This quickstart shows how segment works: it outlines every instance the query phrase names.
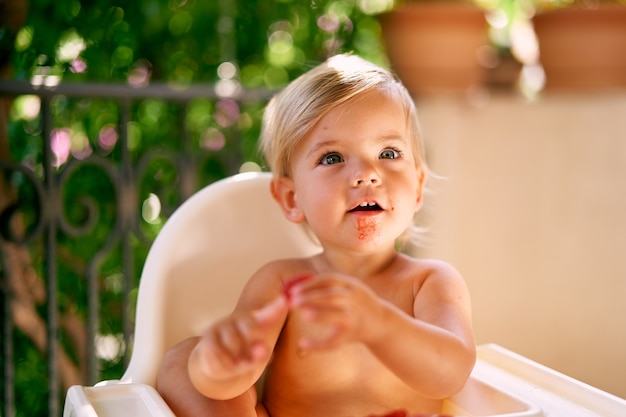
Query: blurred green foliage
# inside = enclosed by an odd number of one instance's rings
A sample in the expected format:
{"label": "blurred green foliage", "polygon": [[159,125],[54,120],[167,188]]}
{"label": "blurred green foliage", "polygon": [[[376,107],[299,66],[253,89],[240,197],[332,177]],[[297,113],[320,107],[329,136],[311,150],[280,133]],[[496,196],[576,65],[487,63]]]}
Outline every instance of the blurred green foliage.
{"label": "blurred green foliage", "polygon": [[[28,0],[28,20],[16,34],[10,61],[14,78],[38,82],[105,82],[140,86],[152,83],[166,83],[176,88],[227,81],[224,88],[277,89],[334,53],[351,51],[382,65],[387,65],[376,14],[394,6],[390,0]],[[51,104],[53,129],[52,138],[43,138],[39,98],[24,95],[14,100],[9,128],[11,158],[31,170],[42,182],[44,177],[42,140],[53,140],[55,172],[59,175],[63,217],[72,233],[58,233],[59,310],[62,318],[69,314],[85,322],[88,313],[86,277],[90,272],[98,276],[100,296],[99,335],[115,345],[122,334],[123,250],[119,238],[113,239],[111,230],[119,219],[120,184],[128,173],[118,172],[126,150],[136,171],[136,212],[141,233],[130,236],[134,288],[150,243],[173,208],[181,202],[180,164],[194,163],[198,168],[196,188],[235,172],[243,161],[251,161],[263,165],[255,149],[264,102],[235,103],[231,100],[194,99],[183,106],[158,98],[134,100],[131,105],[127,150],[120,149],[120,103],[112,99],[56,97]],[[16,416],[47,416],[47,360],[26,335],[17,330],[14,339]],[[32,182],[15,172],[11,179],[23,201],[26,229],[37,220],[42,202],[37,202]],[[124,348],[99,354],[101,380],[119,378],[124,370]],[[84,371],[84,361],[72,335],[61,326],[60,341],[65,352]],[[34,267],[43,282],[46,278],[43,238],[29,245]],[[38,306],[38,314],[45,319],[45,302]],[[164,208],[160,211],[154,208],[155,199]],[[73,165],[72,161],[92,161]]]}
{"label": "blurred green foliage", "polygon": [[381,64],[385,63],[379,38],[380,30],[375,17],[369,13],[391,7],[394,2],[387,0],[287,0],[262,1],[140,0],[129,2],[118,0],[61,0],[30,0],[28,22],[17,35],[14,65],[16,78],[26,78],[42,70],[62,75],[64,80],[123,81],[144,69],[150,71],[152,80],[173,81],[183,83],[216,81],[218,66],[225,61],[234,60],[240,69],[241,80],[246,87],[277,87],[284,84],[307,67],[337,52],[352,50]]}

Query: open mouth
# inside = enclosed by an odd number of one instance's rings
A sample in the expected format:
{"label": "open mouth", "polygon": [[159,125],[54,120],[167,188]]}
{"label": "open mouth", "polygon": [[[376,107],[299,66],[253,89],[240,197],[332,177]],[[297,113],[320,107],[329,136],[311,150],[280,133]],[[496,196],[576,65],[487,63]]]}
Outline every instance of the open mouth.
{"label": "open mouth", "polygon": [[349,211],[349,212],[370,211],[379,211],[384,210],[377,203],[373,202],[366,203],[364,202]]}

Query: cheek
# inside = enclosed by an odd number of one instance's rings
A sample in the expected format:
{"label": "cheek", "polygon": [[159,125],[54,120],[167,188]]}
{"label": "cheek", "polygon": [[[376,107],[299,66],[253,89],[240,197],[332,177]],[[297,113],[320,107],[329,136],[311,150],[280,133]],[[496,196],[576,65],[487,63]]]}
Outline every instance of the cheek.
{"label": "cheek", "polygon": [[305,196],[301,196],[299,200],[300,207],[303,212],[308,219],[313,219],[317,217],[324,217],[324,213],[328,212],[330,208],[330,202],[326,201],[325,197],[323,193],[319,193],[314,190],[310,190],[310,192]]}
{"label": "cheek", "polygon": [[419,191],[419,185],[417,181],[413,181],[409,179],[405,179],[404,181],[399,181],[396,183],[398,187],[396,193],[397,199],[395,209],[404,211],[403,215],[407,216],[415,214],[419,209],[421,205],[421,194]]}
{"label": "cheek", "polygon": [[295,180],[295,190],[296,188],[295,199],[297,204],[307,218],[314,213],[319,210],[319,206],[323,204],[320,200],[321,200],[324,194],[320,191],[320,187],[316,187],[315,181],[310,177],[300,181]]}

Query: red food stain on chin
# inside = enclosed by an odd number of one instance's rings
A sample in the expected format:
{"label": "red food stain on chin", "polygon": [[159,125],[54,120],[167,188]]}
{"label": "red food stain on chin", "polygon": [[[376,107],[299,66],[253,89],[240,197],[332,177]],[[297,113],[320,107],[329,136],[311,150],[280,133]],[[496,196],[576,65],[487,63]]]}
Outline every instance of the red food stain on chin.
{"label": "red food stain on chin", "polygon": [[377,217],[357,217],[357,222],[358,240],[364,240],[369,237],[372,233],[376,232],[377,227],[379,223]]}

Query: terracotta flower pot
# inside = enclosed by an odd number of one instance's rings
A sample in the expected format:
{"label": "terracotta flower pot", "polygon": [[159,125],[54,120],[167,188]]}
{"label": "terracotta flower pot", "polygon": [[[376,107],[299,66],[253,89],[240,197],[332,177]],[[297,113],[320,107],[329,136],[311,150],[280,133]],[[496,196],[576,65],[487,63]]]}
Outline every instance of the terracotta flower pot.
{"label": "terracotta flower pot", "polygon": [[546,90],[584,90],[626,87],[626,6],[615,4],[601,4],[594,8],[570,7],[537,14],[532,20],[539,43],[540,59],[546,74]]}
{"label": "terracotta flower pot", "polygon": [[470,86],[484,83],[485,73],[483,67],[479,64],[478,53],[479,48],[487,43],[487,27],[483,10],[471,4],[460,2],[409,2],[380,17],[383,36],[392,67],[410,91],[415,95],[443,92],[457,92],[464,91]]}

